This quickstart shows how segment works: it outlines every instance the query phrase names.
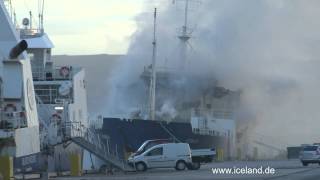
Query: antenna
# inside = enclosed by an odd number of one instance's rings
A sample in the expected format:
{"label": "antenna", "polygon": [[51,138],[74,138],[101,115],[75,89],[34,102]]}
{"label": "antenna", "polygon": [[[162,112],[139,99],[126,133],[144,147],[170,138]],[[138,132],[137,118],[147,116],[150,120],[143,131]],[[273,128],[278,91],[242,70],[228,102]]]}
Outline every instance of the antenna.
{"label": "antenna", "polygon": [[5,5],[10,16],[10,18],[13,18],[13,10],[12,1],[10,0],[4,0],[4,5]]}
{"label": "antenna", "polygon": [[[188,42],[191,37],[192,30],[188,32],[188,18],[190,7],[190,3],[195,1],[199,3],[201,3],[201,1],[199,0],[180,0],[185,2],[184,11],[184,25],[183,23],[181,34],[177,37],[180,39],[181,43],[180,60],[181,58],[181,68],[183,72],[186,68],[187,56],[187,47],[189,43],[190,42]],[[174,5],[178,0],[173,0]]]}
{"label": "antenna", "polygon": [[185,68],[187,60],[187,54],[186,56],[187,50],[187,46],[188,40],[192,37],[187,33],[188,25],[187,27],[188,19],[189,1],[190,0],[185,0],[185,4],[184,25],[182,27],[182,34],[178,37],[182,43],[181,48],[181,55],[180,53],[181,59],[181,66],[182,70],[185,70]]}
{"label": "antenna", "polygon": [[150,93],[149,97],[150,105],[150,109],[149,116],[150,120],[155,120],[155,103],[156,79],[156,57],[157,49],[156,32],[156,26],[157,10],[155,7],[154,14],[154,26],[153,39],[152,46],[153,44],[152,62],[152,72],[150,80]]}
{"label": "antenna", "polygon": [[17,24],[17,18],[15,10],[13,14],[14,18],[13,17],[14,21],[14,24],[16,28],[18,27]]}
{"label": "antenna", "polygon": [[41,29],[43,32],[44,27],[43,23],[44,9],[44,0],[42,0],[42,4],[41,15]]}
{"label": "antenna", "polygon": [[12,2],[13,1],[9,0],[10,13],[11,19],[13,16],[13,9]]}
{"label": "antenna", "polygon": [[44,14],[43,16],[44,12],[44,0],[38,0],[38,6],[39,16],[38,14],[39,21],[39,25],[38,29],[41,30],[42,34],[44,32],[43,28],[44,30],[43,20]]}
{"label": "antenna", "polygon": [[29,16],[30,23],[29,21],[30,29],[32,29],[32,20],[33,16],[31,11],[29,11],[29,14],[30,18]]}

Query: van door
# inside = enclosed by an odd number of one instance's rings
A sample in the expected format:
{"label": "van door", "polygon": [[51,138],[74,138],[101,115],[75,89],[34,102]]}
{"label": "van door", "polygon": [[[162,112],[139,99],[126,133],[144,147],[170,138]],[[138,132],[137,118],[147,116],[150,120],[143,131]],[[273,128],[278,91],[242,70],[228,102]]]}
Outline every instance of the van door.
{"label": "van door", "polygon": [[163,160],[166,165],[166,167],[175,167],[176,159],[177,161],[177,156],[176,151],[177,151],[179,150],[174,148],[177,147],[170,144],[166,146],[164,150]]}
{"label": "van door", "polygon": [[164,167],[165,167],[163,163],[163,147],[159,147],[154,149],[153,149],[146,154],[145,157],[146,161],[148,164],[149,168]]}

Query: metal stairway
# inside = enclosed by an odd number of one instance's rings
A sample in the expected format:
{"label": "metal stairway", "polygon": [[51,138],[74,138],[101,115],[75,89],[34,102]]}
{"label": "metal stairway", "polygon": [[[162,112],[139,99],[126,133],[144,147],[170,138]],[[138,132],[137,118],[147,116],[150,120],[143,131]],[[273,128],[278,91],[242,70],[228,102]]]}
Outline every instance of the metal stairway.
{"label": "metal stairway", "polygon": [[[63,134],[61,138],[62,142],[56,142],[57,144],[49,144],[48,134],[49,124],[50,119],[45,119],[41,117],[40,120],[44,128],[41,132],[43,136],[42,143],[44,147],[49,145],[52,147],[61,143],[71,141],[73,142],[82,148],[93,154],[108,164],[110,164],[119,169],[123,171],[133,171],[133,168],[127,164],[126,160],[119,158],[117,148],[113,151],[110,149],[109,144],[105,145],[101,140],[101,136],[96,131],[94,128],[88,128],[79,122],[67,122],[62,124],[62,130]],[[38,108],[43,110],[46,117],[51,117],[49,109],[45,108]],[[36,95],[37,105],[39,106],[44,104],[40,98]]]}
{"label": "metal stairway", "polygon": [[65,126],[66,130],[71,130],[71,134],[69,135],[65,135],[65,141],[69,141],[69,140],[73,142],[84,149],[93,154],[108,164],[110,164],[115,167],[118,168],[123,171],[131,171],[135,170],[132,167],[128,165],[127,161],[125,159],[121,159],[118,155],[117,149],[116,147],[115,153],[112,153],[108,144],[108,142],[106,146],[105,144],[101,142],[101,138],[99,134],[92,128],[86,128],[80,123],[76,123],[72,122],[74,123],[69,123]]}

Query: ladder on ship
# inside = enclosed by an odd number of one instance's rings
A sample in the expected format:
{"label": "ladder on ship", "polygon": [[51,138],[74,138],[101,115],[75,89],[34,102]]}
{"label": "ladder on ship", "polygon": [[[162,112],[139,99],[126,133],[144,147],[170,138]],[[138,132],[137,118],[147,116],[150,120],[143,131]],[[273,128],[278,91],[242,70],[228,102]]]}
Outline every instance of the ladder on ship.
{"label": "ladder on ship", "polygon": [[111,150],[108,143],[106,144],[101,141],[101,137],[98,132],[92,128],[87,128],[82,124],[79,122],[69,122],[71,123],[66,123],[65,128],[65,130],[67,130],[72,133],[68,135],[65,134],[65,141],[71,141],[73,142],[82,148],[86,150],[102,160],[109,165],[111,165],[123,171],[134,171],[133,167],[128,164],[126,160],[121,158],[118,152],[117,145],[115,151]]}
{"label": "ladder on ship", "polygon": [[[73,142],[90,153],[94,155],[102,160],[106,163],[111,165],[123,171],[131,171],[134,169],[127,164],[126,160],[120,158],[117,147],[116,145],[115,153],[110,149],[109,144],[105,145],[101,140],[101,136],[92,128],[88,128],[79,122],[66,122],[63,127],[62,125],[63,139],[64,142]],[[49,130],[49,119],[40,118],[45,130],[42,130],[41,133],[44,133],[43,136],[46,137]],[[44,110],[45,117],[50,117],[50,113],[49,109],[45,108],[37,108]],[[36,94],[37,105],[44,105],[41,99]],[[48,139],[42,139],[48,143],[45,145],[49,145]],[[61,143],[55,144],[57,145]],[[55,145],[50,145],[53,146]]]}

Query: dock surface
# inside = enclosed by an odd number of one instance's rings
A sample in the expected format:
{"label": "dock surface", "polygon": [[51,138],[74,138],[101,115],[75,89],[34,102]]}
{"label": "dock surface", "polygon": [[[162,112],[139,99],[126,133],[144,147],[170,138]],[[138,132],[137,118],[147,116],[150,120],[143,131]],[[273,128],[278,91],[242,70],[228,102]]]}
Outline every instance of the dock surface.
{"label": "dock surface", "polygon": [[[320,179],[320,165],[316,164],[311,164],[306,167],[302,166],[299,160],[283,160],[279,161],[238,161],[222,162],[207,164],[202,166],[200,170],[190,171],[192,170],[177,171],[173,169],[151,169],[145,172],[139,172],[122,174],[108,175],[86,175],[79,177],[57,177],[51,179],[74,180],[110,180],[108,179],[117,180],[184,180],[192,180],[196,179],[201,180],[224,179],[230,179],[243,180],[247,179],[258,180],[266,180],[270,179],[274,180],[283,179],[297,180]],[[261,166],[264,170],[269,167],[275,169],[275,173],[273,174],[229,174],[218,173],[214,174],[213,170],[217,168],[248,168],[260,168]]]}

